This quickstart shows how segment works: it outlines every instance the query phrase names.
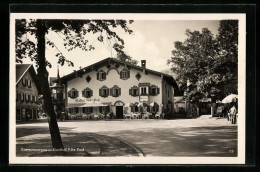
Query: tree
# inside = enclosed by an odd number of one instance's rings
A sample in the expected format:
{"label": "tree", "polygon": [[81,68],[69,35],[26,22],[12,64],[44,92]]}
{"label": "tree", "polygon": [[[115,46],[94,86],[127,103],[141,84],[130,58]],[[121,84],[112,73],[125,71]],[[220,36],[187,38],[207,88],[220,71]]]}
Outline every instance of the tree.
{"label": "tree", "polygon": [[[64,148],[60,134],[59,128],[57,124],[56,116],[52,102],[50,89],[48,82],[48,72],[45,66],[51,67],[52,65],[46,60],[45,53],[46,44],[53,48],[57,47],[52,41],[47,39],[46,36],[51,30],[63,36],[64,46],[68,51],[70,51],[76,48],[79,48],[85,51],[90,51],[96,49],[88,42],[87,38],[88,34],[98,34],[97,41],[103,42],[104,38],[115,41],[114,48],[117,52],[123,52],[124,42],[117,34],[113,29],[119,27],[123,29],[126,32],[130,34],[134,31],[128,28],[128,24],[130,24],[134,21],[116,20],[48,20],[44,19],[28,20],[22,19],[20,20],[16,20],[16,62],[21,63],[24,58],[29,58],[36,63],[37,71],[37,78],[40,83],[44,101],[44,108],[50,118],[49,123],[49,127],[52,143],[52,148]],[[73,66],[73,62],[65,58],[61,51],[56,54],[58,64],[59,63],[62,67],[66,62],[69,66]],[[37,43],[34,43],[34,41],[29,39],[23,40],[23,36],[28,33],[35,37]]]}
{"label": "tree", "polygon": [[202,32],[196,31],[193,32],[188,29],[186,30],[186,34],[188,38],[183,42],[178,42],[180,41],[175,42],[175,48],[172,52],[173,57],[169,61],[168,59],[168,64],[172,64],[172,71],[177,74],[176,81],[181,85],[186,85],[187,82],[190,82],[192,84],[188,84],[189,90],[187,96],[188,100],[197,102],[204,95],[196,88],[196,83],[207,76],[209,73],[213,64],[214,58],[214,49],[216,45],[216,41],[214,40],[213,35],[208,29],[204,28]]}
{"label": "tree", "polygon": [[201,33],[198,31],[191,32],[190,30],[186,30],[187,39],[183,42],[175,42],[175,48],[172,52],[173,57],[167,61],[172,65],[172,71],[177,74],[177,78],[176,78],[180,85],[183,85],[190,81],[187,91],[187,100],[195,102],[199,102],[200,99],[204,97],[210,97],[215,100],[224,98],[229,92],[237,93],[237,59],[238,31],[238,25],[237,21],[224,20],[220,21],[219,32],[215,39],[212,34],[208,29],[204,28]]}

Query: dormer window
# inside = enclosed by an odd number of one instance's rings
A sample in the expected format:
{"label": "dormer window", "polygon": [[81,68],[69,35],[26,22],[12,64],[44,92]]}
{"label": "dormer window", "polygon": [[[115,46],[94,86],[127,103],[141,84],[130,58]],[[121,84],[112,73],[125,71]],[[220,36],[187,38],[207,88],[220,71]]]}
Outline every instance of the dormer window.
{"label": "dormer window", "polygon": [[88,98],[92,97],[93,93],[93,91],[89,88],[87,88],[82,91],[82,96],[86,98]]}
{"label": "dormer window", "polygon": [[109,88],[105,86],[104,86],[100,88],[99,91],[99,96],[104,97],[108,97],[109,93]]}
{"label": "dormer window", "polygon": [[110,90],[110,95],[114,97],[119,97],[121,94],[121,88],[120,88],[116,85],[114,85]]}
{"label": "dormer window", "polygon": [[97,72],[97,80],[102,81],[106,79],[106,73],[102,70],[101,70]]}
{"label": "dormer window", "polygon": [[124,68],[124,69],[120,71],[120,79],[126,80],[126,79],[130,78],[130,71],[126,68]]}
{"label": "dormer window", "polygon": [[78,97],[78,91],[74,88],[72,88],[68,93],[68,97],[72,98],[73,99]]}

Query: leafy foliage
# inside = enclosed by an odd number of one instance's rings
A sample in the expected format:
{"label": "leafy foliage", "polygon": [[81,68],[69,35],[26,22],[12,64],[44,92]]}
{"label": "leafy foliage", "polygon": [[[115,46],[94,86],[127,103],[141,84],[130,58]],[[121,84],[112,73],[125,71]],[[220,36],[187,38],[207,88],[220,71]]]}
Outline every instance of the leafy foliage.
{"label": "leafy foliage", "polygon": [[[46,34],[50,31],[56,32],[59,36],[63,38],[64,43],[63,44],[68,51],[72,51],[74,49],[79,48],[85,51],[90,51],[96,48],[88,42],[87,36],[90,34],[100,34],[97,38],[98,42],[103,42],[105,38],[109,40],[113,40],[115,42],[113,48],[122,55],[123,51],[124,45],[124,40],[119,37],[113,30],[113,28],[121,27],[126,33],[130,34],[134,31],[128,28],[128,24],[134,23],[132,20],[128,21],[122,20],[44,20],[46,28]],[[16,20],[16,62],[21,63],[23,58],[29,58],[33,61],[38,65],[37,52],[37,48],[33,40],[28,39],[24,41],[23,37],[28,33],[37,37],[37,31],[36,20],[28,20],[22,19],[20,20]],[[58,63],[63,66],[66,62],[70,66],[74,66],[73,62],[65,58],[65,56],[58,50],[60,52],[55,55],[58,59]],[[45,37],[47,45],[53,48],[58,49],[54,43],[46,37]],[[51,65],[47,60],[46,63],[47,66],[51,67]]]}
{"label": "leafy foliage", "polygon": [[203,28],[202,32],[186,30],[187,39],[183,42],[175,42],[175,48],[172,52],[173,57],[167,61],[172,65],[172,71],[177,74],[177,80],[181,87],[187,84],[188,79],[192,84],[184,87],[187,92],[187,100],[197,102],[204,97],[210,97],[214,99],[221,99],[230,93],[237,93],[237,88],[238,50],[238,21],[234,20],[222,20],[220,24],[216,38],[214,38],[211,32],[207,28]]}

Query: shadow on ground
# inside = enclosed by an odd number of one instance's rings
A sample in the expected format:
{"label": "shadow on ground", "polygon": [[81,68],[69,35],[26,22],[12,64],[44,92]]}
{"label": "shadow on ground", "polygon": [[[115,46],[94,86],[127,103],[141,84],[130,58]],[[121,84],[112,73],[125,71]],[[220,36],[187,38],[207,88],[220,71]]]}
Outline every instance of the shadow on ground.
{"label": "shadow on ground", "polygon": [[214,126],[212,127],[201,127],[181,128],[159,129],[146,129],[135,131],[130,130],[111,133],[108,133],[109,136],[116,137],[120,136],[121,139],[126,140],[137,146],[148,156],[186,156],[219,157],[233,157],[237,156],[237,126]]}
{"label": "shadow on ground", "polygon": [[61,134],[65,151],[57,150],[52,149],[51,145],[51,141],[48,127],[31,127],[28,126],[24,127],[17,127],[17,137],[16,152],[18,157],[22,156],[35,156],[39,157],[46,156],[139,156],[138,152],[135,147],[130,144],[118,139],[111,137],[98,134],[88,133],[80,133],[72,132],[73,128],[68,128],[60,127]]}
{"label": "shadow on ground", "polygon": [[142,155],[153,156],[186,156],[217,157],[233,157],[237,156],[237,126],[214,126],[210,127],[170,128],[158,129],[146,128],[135,130],[131,130],[115,131],[95,133],[79,132],[75,132],[74,128],[60,127],[64,147],[68,149],[65,151],[55,151],[51,150],[51,141],[48,127],[17,126],[17,139],[16,152],[18,157],[29,156],[138,156]]}

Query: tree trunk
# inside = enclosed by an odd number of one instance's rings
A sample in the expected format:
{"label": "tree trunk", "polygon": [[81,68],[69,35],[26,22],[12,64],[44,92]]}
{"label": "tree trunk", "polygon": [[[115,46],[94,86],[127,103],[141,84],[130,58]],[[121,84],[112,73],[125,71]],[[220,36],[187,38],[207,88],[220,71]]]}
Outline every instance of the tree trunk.
{"label": "tree trunk", "polygon": [[38,78],[43,96],[44,104],[44,109],[47,114],[49,117],[49,127],[52,143],[52,147],[57,149],[64,148],[63,145],[60,134],[59,128],[57,123],[56,116],[52,102],[51,94],[48,82],[48,73],[46,69],[45,47],[45,38],[46,30],[45,21],[43,20],[37,20],[37,44],[38,64],[39,66],[37,70],[38,74]]}

